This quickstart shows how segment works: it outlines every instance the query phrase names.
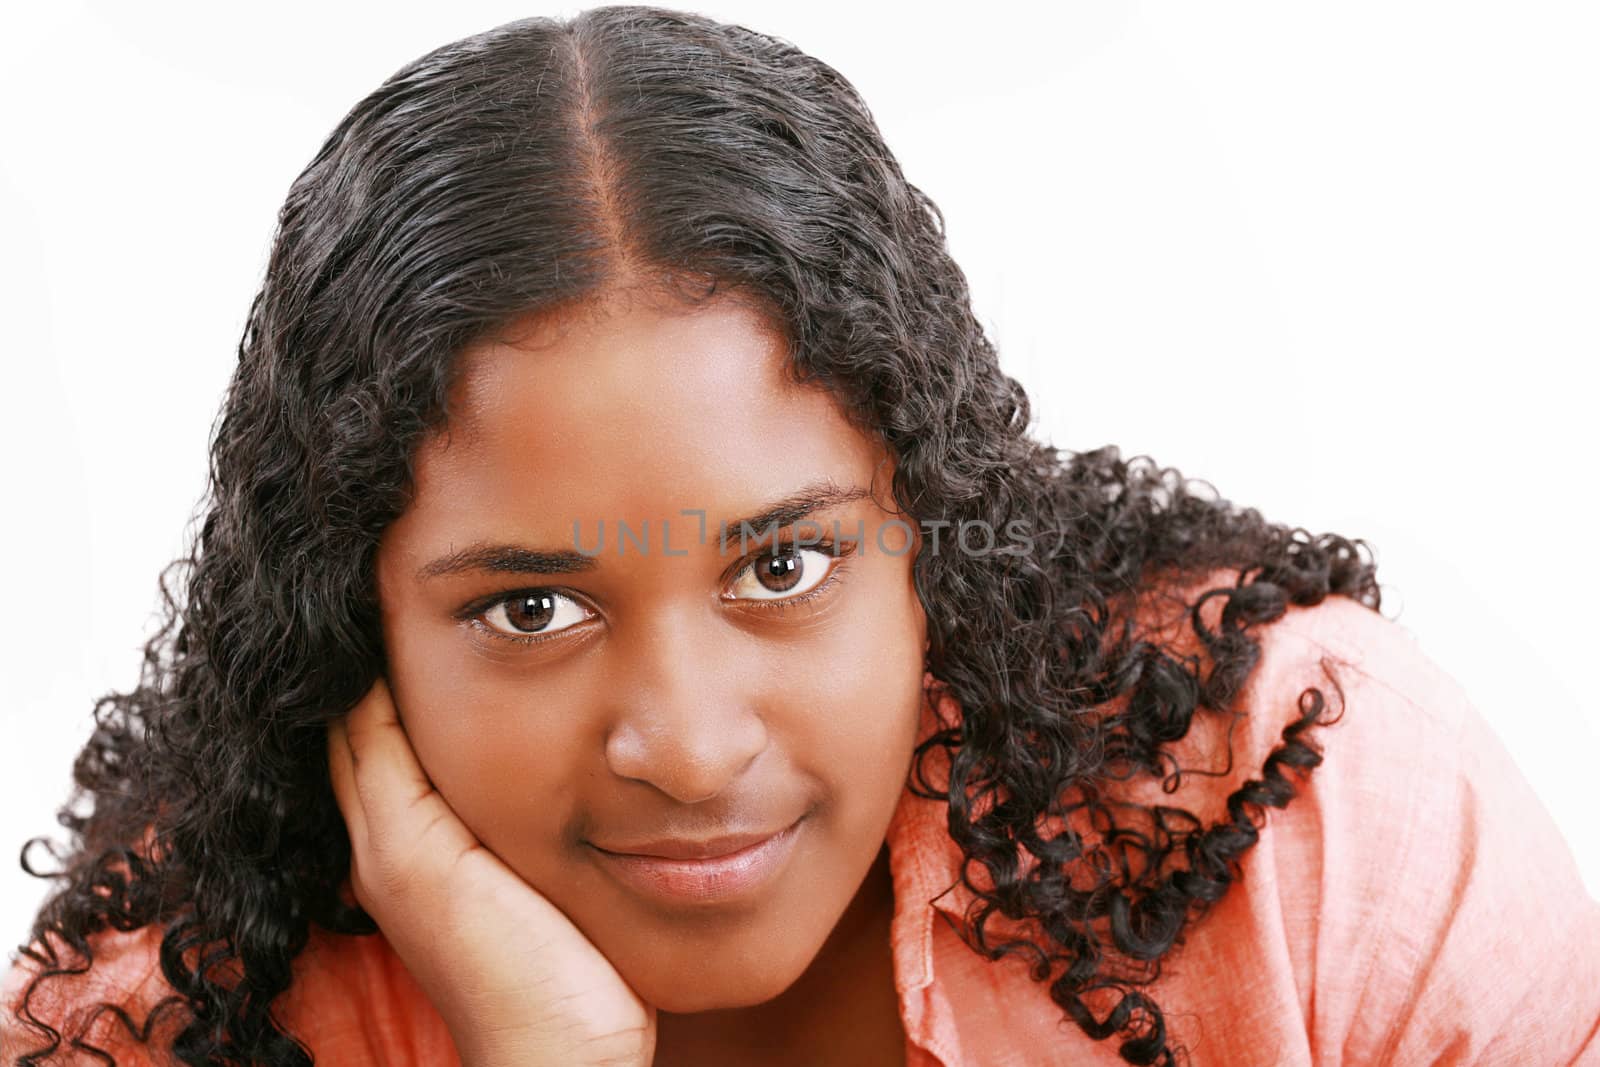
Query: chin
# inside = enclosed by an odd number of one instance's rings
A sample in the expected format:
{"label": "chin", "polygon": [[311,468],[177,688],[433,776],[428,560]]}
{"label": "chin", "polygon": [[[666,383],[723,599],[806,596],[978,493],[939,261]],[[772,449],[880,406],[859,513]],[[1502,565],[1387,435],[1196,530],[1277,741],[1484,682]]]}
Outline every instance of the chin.
{"label": "chin", "polygon": [[771,973],[753,974],[734,969],[716,973],[653,973],[647,982],[629,984],[640,997],[660,1011],[675,1014],[688,1014],[749,1008],[772,1001],[789,989],[799,977]]}
{"label": "chin", "polygon": [[664,984],[658,996],[653,997],[643,989],[635,988],[641,997],[660,1011],[675,1014],[691,1014],[724,1010],[735,1010],[753,1007],[773,1000],[785,990],[781,988],[765,994],[753,993],[749,984],[731,983],[738,991],[732,989],[721,991],[689,987],[681,981],[668,980]]}

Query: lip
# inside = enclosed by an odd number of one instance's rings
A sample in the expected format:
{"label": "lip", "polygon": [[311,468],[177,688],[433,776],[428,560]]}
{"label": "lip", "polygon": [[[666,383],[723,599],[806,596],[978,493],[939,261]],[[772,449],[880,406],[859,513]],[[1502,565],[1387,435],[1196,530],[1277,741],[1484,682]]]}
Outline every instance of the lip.
{"label": "lip", "polygon": [[723,838],[700,844],[685,842],[657,842],[645,847],[712,854],[697,858],[671,858],[659,855],[612,852],[591,844],[605,867],[625,886],[644,895],[677,903],[723,903],[750,896],[770,883],[791,854],[804,818],[763,840],[744,837]]}
{"label": "lip", "polygon": [[770,839],[783,831],[728,835],[697,842],[681,839],[662,839],[624,847],[605,848],[596,844],[595,847],[614,855],[637,856],[675,860],[707,860],[729,855]]}

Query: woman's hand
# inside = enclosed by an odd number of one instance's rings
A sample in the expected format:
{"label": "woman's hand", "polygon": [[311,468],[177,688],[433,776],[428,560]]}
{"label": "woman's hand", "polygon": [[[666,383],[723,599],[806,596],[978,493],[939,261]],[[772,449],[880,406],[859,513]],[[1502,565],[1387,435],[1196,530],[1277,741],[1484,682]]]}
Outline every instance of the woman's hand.
{"label": "woman's hand", "polygon": [[357,901],[371,916],[444,1019],[466,1067],[600,1065],[644,1067],[652,1062],[656,1039],[656,1011],[633,992],[602,953],[560,911],[481,844],[429,782],[401,725],[385,679],[380,676],[349,716],[329,723],[328,752],[332,784],[352,842],[351,885]]}

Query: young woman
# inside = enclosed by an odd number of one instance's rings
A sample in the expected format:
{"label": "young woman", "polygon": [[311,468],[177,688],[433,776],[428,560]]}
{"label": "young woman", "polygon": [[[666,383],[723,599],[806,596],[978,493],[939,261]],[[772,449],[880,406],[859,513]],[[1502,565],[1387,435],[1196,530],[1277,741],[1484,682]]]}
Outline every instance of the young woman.
{"label": "young woman", "polygon": [[63,820],[75,836],[4,987],[4,1063],[436,1065],[735,1064],[1563,1064],[1600,1061],[1600,914],[1547,815],[1461,692],[1385,617],[1363,543],[1286,528],[1108,448],[1065,456],[1029,437],[1029,398],[997,367],[931,202],[905,179],[846,79],[781,41],[680,11],[606,6],[565,21],[529,18],[444,47],[408,65],[353,109],[291,189],[214,440],[209,511],[137,690],[103,701]]}

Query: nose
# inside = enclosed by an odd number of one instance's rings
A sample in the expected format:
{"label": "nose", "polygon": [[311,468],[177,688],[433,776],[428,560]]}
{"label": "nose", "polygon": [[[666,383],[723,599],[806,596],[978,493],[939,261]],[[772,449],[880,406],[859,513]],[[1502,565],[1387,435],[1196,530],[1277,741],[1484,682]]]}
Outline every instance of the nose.
{"label": "nose", "polygon": [[648,783],[681,803],[690,805],[716,797],[737,780],[768,746],[769,734],[761,713],[748,649],[742,648],[726,622],[714,617],[714,611],[690,608],[668,617],[661,611],[616,646],[619,658],[615,687],[615,711],[605,743],[606,760],[613,774]]}

